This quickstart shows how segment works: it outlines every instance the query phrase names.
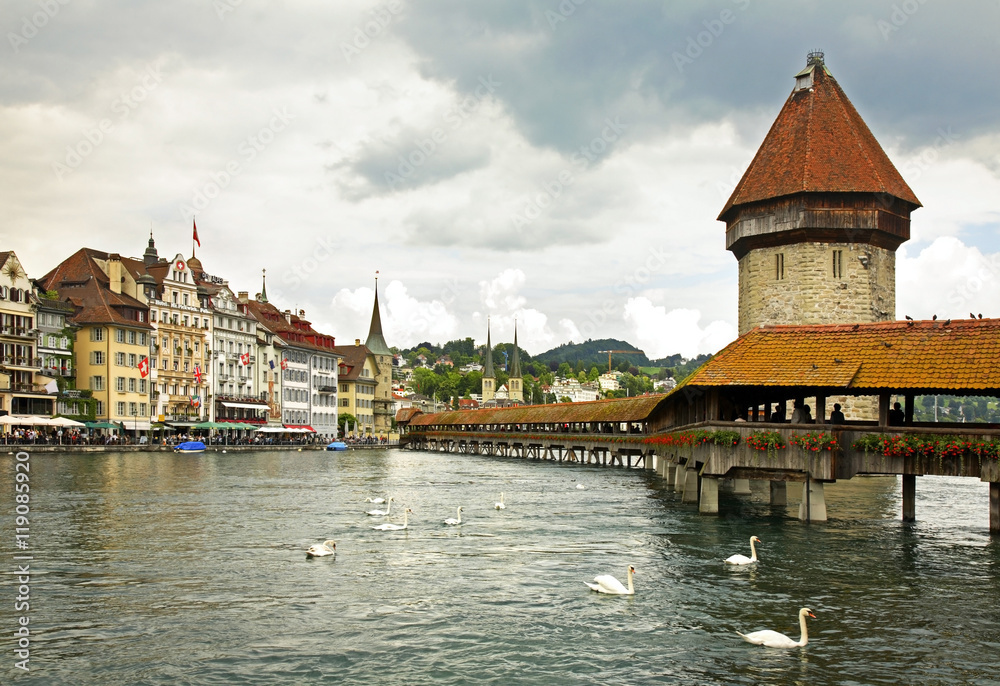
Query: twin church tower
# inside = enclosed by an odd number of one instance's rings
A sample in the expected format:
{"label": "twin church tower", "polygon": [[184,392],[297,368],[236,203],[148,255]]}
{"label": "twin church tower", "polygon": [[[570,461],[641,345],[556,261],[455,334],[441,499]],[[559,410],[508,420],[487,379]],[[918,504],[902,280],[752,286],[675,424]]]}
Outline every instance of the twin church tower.
{"label": "twin church tower", "polygon": [[512,358],[509,365],[509,376],[506,391],[498,396],[496,382],[489,325],[488,326],[487,338],[482,377],[482,403],[494,405],[499,404],[524,404],[523,387],[523,380],[519,358],[519,351],[517,341],[516,322],[515,325]]}
{"label": "twin church tower", "polygon": [[895,319],[895,250],[910,237],[910,213],[921,205],[824,64],[823,52],[808,54],[806,67],[796,75],[794,88],[749,166],[717,219],[726,223],[726,245],[739,261],[739,335],[761,325],[862,323]]}

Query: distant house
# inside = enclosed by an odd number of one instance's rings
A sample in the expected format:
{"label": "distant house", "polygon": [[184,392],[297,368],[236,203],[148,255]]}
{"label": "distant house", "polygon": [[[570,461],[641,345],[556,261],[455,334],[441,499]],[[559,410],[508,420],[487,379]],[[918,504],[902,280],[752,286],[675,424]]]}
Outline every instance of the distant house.
{"label": "distant house", "polygon": [[464,373],[478,372],[482,372],[484,368],[483,365],[476,363],[470,363],[461,367],[460,371]]}
{"label": "distant house", "polygon": [[458,400],[459,410],[466,410],[479,409],[480,406],[478,401],[474,399],[470,398],[462,398]]}

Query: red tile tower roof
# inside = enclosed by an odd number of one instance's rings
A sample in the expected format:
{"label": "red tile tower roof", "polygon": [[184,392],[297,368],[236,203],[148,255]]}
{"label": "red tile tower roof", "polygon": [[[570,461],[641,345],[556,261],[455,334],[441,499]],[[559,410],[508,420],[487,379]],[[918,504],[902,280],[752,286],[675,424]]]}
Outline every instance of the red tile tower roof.
{"label": "red tile tower roof", "polygon": [[840,86],[827,69],[820,54],[810,54],[810,63],[796,78],[796,85],[749,166],[719,216],[719,220],[727,221],[735,207],[778,197],[811,192],[838,193],[872,193],[899,198],[915,208],[921,204],[887,156]]}

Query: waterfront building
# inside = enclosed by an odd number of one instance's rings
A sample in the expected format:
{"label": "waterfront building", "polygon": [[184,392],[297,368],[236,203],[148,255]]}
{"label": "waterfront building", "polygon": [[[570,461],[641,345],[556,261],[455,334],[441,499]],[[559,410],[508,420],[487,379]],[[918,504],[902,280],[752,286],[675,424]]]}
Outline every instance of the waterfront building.
{"label": "waterfront building", "polygon": [[374,357],[376,386],[374,390],[373,403],[373,435],[378,436],[388,436],[391,431],[395,413],[392,396],[393,353],[385,341],[382,328],[376,278],[373,310],[368,337],[364,345]]}
{"label": "waterfront building", "polygon": [[42,377],[42,362],[38,349],[38,330],[36,326],[36,307],[32,283],[14,251],[0,252],[0,354],[0,409],[12,414],[27,414],[50,415],[54,413],[56,394],[45,386],[51,379]]}
{"label": "waterfront building", "polygon": [[[256,356],[258,361],[254,368],[256,372],[255,386],[259,399],[267,406],[266,423],[271,426],[281,426],[282,420],[282,376],[281,361],[286,347],[280,337],[272,330],[251,314],[249,307],[250,300],[248,292],[242,290],[238,295],[238,300],[244,311],[253,320],[256,333]],[[262,273],[262,291],[255,296],[255,300],[267,303],[266,288],[266,275]]]}
{"label": "waterfront building", "polygon": [[36,325],[38,333],[38,351],[43,377],[51,380],[46,385],[50,390],[54,385],[58,390],[55,413],[80,421],[94,421],[93,401],[75,387],[75,368],[73,358],[73,346],[76,335],[76,327],[71,322],[75,309],[70,303],[58,300],[56,294],[41,289],[35,294],[36,316]]}
{"label": "waterfront building", "polygon": [[826,66],[822,52],[809,53],[806,67],[795,76],[795,86],[756,154],[718,218],[726,224],[726,246],[739,261],[739,335],[761,325],[872,322],[895,319],[895,249],[909,238],[911,211],[921,206]]}
{"label": "waterfront building", "polygon": [[[66,321],[77,330],[73,349],[76,390],[89,391],[93,401],[93,419],[114,423],[131,432],[141,432],[150,429],[150,348],[153,329],[149,321],[150,313],[141,287],[126,264],[128,258],[83,247],[39,280],[41,288],[74,309]],[[72,393],[66,393],[68,409],[83,402]]]}
{"label": "waterfront building", "polygon": [[155,329],[152,342],[151,371],[153,383],[153,418],[183,427],[208,419],[209,413],[206,407],[211,388],[210,365],[212,313],[207,290],[198,284],[196,276],[202,273],[201,263],[194,256],[189,260],[179,253],[170,261],[157,258],[152,236],[143,260],[127,259],[124,264],[139,283],[149,307],[149,321]]}
{"label": "waterfront building", "polygon": [[[376,426],[375,404],[379,367],[375,356],[367,346],[361,344],[360,339],[356,339],[354,346],[336,346],[335,350],[342,358],[339,364],[338,382],[339,386],[338,412],[353,414],[357,421],[357,429],[359,436],[380,436],[379,430]],[[387,429],[382,428],[382,432],[387,434]]]}
{"label": "waterfront building", "polygon": [[282,423],[287,427],[312,431],[325,438],[335,438],[337,434],[337,410],[338,369],[341,356],[335,352],[335,338],[314,330],[301,309],[296,315],[289,310],[282,311],[266,300],[266,293],[262,292],[256,299],[247,301],[248,312],[278,338],[283,349],[279,363],[281,374],[281,401]]}
{"label": "waterfront building", "polygon": [[246,291],[235,296],[226,282],[210,286],[213,317],[211,359],[213,387],[212,394],[213,420],[219,422],[231,421],[258,424],[266,424],[269,407],[267,401],[261,397],[261,373],[269,368],[269,360],[263,359],[260,353],[257,320],[249,314]]}

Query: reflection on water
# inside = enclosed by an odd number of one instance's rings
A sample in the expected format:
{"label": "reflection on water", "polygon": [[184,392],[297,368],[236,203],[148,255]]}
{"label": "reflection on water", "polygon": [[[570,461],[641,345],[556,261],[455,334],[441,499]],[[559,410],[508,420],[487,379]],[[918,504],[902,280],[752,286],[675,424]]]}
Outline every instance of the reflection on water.
{"label": "reflection on water", "polygon": [[[393,451],[319,452],[40,455],[32,456],[32,626],[36,626],[30,675],[14,674],[9,659],[0,673],[21,683],[256,684],[382,681],[411,684],[519,683],[558,684],[652,683],[729,684],[996,683],[992,656],[1000,640],[998,545],[988,537],[987,487],[977,481],[926,477],[917,480],[917,523],[901,524],[899,480],[879,476],[826,485],[829,522],[805,524],[796,520],[799,491],[790,483],[787,507],[770,507],[764,483],[750,496],[722,496],[720,516],[701,516],[651,474],[486,457]],[[806,604],[814,611],[808,647],[782,652],[745,644],[735,632],[770,628],[798,638],[797,611]],[[392,522],[412,507],[408,531],[374,531],[365,497],[394,495]],[[607,596],[589,591],[583,582],[606,572],[624,580],[629,563],[637,568],[634,597]],[[748,554],[749,535],[760,536],[758,565],[734,568],[721,562],[732,553]],[[337,541],[337,559],[306,559],[304,549],[329,537]],[[10,460],[0,468],[0,495],[14,492]],[[13,540],[11,516],[0,521],[2,540]],[[462,526],[442,524],[462,505]],[[492,508],[502,490],[507,509]],[[9,597],[0,618],[10,624]],[[7,628],[0,644],[11,655]]]}

